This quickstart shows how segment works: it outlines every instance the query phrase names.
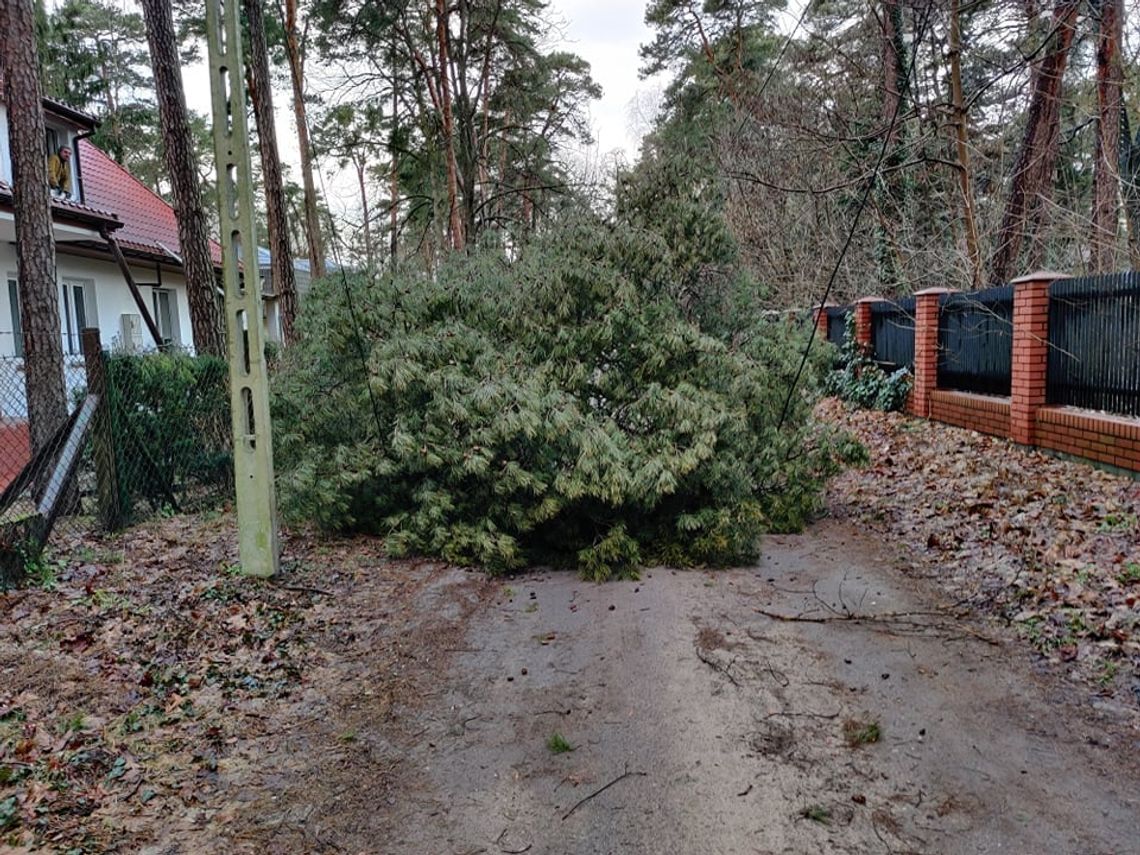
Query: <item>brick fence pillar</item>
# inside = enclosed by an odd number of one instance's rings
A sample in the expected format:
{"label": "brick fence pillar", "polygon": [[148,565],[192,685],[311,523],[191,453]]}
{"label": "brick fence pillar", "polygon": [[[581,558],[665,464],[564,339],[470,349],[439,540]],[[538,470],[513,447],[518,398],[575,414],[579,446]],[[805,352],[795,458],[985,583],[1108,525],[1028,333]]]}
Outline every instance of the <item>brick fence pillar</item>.
{"label": "brick fence pillar", "polygon": [[910,402],[910,410],[915,416],[929,418],[932,393],[937,387],[938,345],[940,299],[944,294],[952,293],[952,289],[940,288],[931,288],[916,293],[915,326],[914,382]]}
{"label": "brick fence pillar", "polygon": [[827,342],[829,330],[829,315],[827,310],[835,306],[834,303],[829,302],[812,307],[817,338]]}
{"label": "brick fence pillar", "polygon": [[1058,279],[1065,278],[1063,274],[1041,271],[1013,280],[1014,296],[1010,420],[1010,438],[1019,444],[1032,445],[1035,439],[1037,410],[1045,405],[1048,355],[1049,284]]}
{"label": "brick fence pillar", "polygon": [[873,354],[873,346],[872,314],[871,309],[873,304],[884,301],[882,297],[865,297],[856,301],[854,309],[855,339],[861,350],[868,354]]}

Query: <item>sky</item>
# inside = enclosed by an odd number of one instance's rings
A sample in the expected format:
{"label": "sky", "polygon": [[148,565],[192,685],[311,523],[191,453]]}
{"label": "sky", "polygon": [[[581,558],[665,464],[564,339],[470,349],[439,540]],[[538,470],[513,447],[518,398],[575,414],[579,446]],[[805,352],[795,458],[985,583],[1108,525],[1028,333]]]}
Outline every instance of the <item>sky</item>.
{"label": "sky", "polygon": [[640,0],[553,0],[551,7],[554,14],[563,20],[560,46],[579,54],[590,63],[593,77],[603,87],[603,96],[591,109],[597,147],[603,154],[620,148],[631,161],[636,155],[641,137],[646,129],[647,108],[654,104],[663,85],[657,80],[640,81],[637,73],[639,66],[638,47],[651,39],[651,32],[644,22],[645,3]]}
{"label": "sky", "polygon": [[[590,116],[596,143],[591,151],[581,153],[581,161],[594,161],[618,152],[628,161],[634,160],[663,85],[660,80],[639,80],[639,45],[651,40],[651,32],[644,22],[645,0],[550,0],[550,12],[553,23],[547,48],[574,51],[590,63],[593,78],[602,86],[604,96],[590,105]],[[297,140],[291,105],[291,91],[282,86],[274,89],[278,144],[292,179],[299,182]],[[352,213],[358,206],[355,178],[340,174],[331,163],[325,174],[327,197],[332,210],[352,220]],[[208,72],[203,62],[184,69],[184,81],[189,107],[208,116],[211,110]],[[126,6],[134,0],[118,0]]]}

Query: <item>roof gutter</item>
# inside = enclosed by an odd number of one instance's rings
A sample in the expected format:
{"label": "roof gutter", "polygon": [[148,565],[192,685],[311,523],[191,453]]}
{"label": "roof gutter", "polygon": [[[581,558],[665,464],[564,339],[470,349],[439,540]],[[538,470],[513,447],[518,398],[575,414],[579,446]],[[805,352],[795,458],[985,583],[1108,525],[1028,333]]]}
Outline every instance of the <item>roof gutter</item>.
{"label": "roof gutter", "polygon": [[[171,258],[181,267],[184,269],[182,258],[176,253],[160,241],[154,242]],[[224,298],[224,290],[215,283],[214,290],[218,296]]]}
{"label": "roof gutter", "polygon": [[76,150],[74,159],[81,201],[85,201],[86,195],[84,188],[82,158],[79,154],[78,147],[78,143],[88,139],[95,134],[96,129],[93,127],[88,130],[77,133],[75,137],[76,145]]}
{"label": "roof gutter", "polygon": [[44,97],[41,102],[45,111],[68,120],[81,127],[89,128],[93,132],[98,123],[98,119],[88,114],[53,99]]}

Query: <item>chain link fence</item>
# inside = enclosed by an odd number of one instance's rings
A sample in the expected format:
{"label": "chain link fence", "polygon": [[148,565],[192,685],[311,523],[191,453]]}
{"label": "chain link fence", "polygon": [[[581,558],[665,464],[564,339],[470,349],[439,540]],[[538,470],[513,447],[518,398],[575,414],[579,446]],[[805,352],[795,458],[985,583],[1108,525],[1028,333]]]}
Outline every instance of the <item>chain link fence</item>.
{"label": "chain link fence", "polygon": [[218,358],[177,353],[124,354],[104,353],[110,441],[114,450],[115,504],[106,511],[106,522],[111,528],[133,523],[155,513],[194,511],[216,506],[233,494],[233,465],[227,362]]}
{"label": "chain link fence", "polygon": [[45,544],[65,550],[100,531],[113,531],[158,514],[198,511],[223,505],[233,494],[232,447],[227,365],[224,360],[175,352],[127,352],[103,351],[96,330],[85,330],[83,359],[68,357],[64,368],[69,417],[40,448],[36,448],[29,420],[23,358],[0,358],[0,586],[16,582],[39,557]]}
{"label": "chain link fence", "polygon": [[86,373],[83,361],[68,357],[64,361],[64,378],[68,416],[38,448],[34,442],[29,419],[26,371],[23,359],[18,357],[0,357],[0,585],[19,580],[28,565],[37,559],[47,536],[53,531],[60,542],[73,540],[89,530],[95,509],[91,496],[92,478],[85,439],[96,411],[94,404],[85,404]]}

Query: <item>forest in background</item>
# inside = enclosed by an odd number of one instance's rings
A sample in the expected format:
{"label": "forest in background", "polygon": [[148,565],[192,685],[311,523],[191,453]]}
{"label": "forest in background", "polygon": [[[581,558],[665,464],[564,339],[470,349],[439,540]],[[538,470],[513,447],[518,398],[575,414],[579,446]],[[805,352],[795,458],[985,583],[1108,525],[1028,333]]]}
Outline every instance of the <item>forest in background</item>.
{"label": "forest in background", "polygon": [[[946,0],[942,2],[819,0],[789,7],[780,0],[652,0],[645,13],[656,37],[641,50],[642,73],[665,72],[671,77],[637,163],[587,171],[582,153],[591,143],[587,104],[601,92],[584,60],[568,51],[550,51],[554,14],[542,0],[367,2],[356,0],[243,0],[243,11],[262,20],[247,52],[251,101],[282,93],[300,131],[301,168],[279,183],[290,249],[320,268],[329,244],[354,265],[380,270],[411,262],[432,270],[446,253],[490,240],[512,249],[569,211],[585,208],[622,221],[660,200],[692,209],[676,228],[705,234],[721,219],[728,232],[704,240],[729,240],[773,308],[809,305],[830,273],[869,181],[871,194],[836,281],[835,297],[903,294],[934,285],[981,288],[1043,265],[1073,273],[1110,271],[1134,265],[1140,255],[1140,129],[1134,129],[1135,10],[1122,0]],[[95,141],[158,192],[171,195],[144,17],[108,0],[69,0],[39,15],[45,94],[94,112],[103,122]],[[351,175],[359,192],[354,214],[334,219],[323,204],[321,170]],[[179,50],[190,61],[204,50],[196,4],[174,4]],[[213,186],[207,120],[192,114],[190,123],[204,194]],[[696,287],[717,288],[718,270],[704,270]],[[262,59],[271,85],[253,75]]]}

